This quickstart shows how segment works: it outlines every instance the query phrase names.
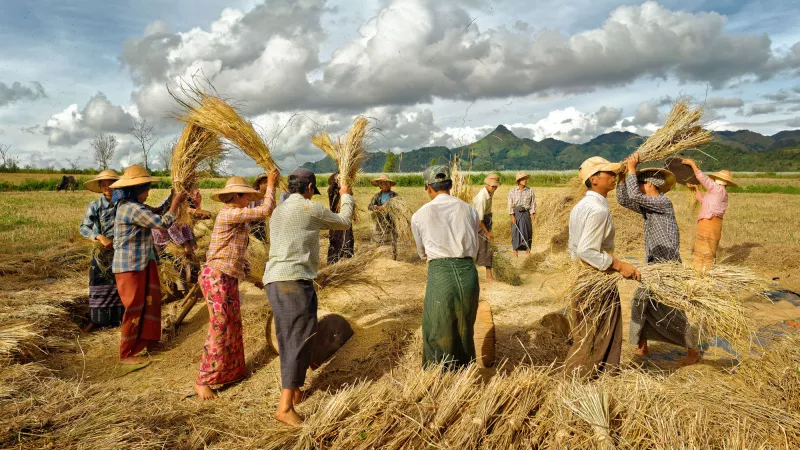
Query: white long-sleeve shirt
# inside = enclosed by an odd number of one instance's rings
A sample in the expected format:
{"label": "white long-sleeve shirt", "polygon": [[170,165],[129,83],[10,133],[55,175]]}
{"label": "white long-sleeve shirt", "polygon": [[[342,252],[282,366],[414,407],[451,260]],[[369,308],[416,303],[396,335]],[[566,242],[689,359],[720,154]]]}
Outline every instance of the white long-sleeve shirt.
{"label": "white long-sleeve shirt", "polygon": [[569,226],[569,250],[573,259],[579,259],[600,270],[606,270],[612,265],[613,259],[615,230],[607,199],[593,191],[588,191],[585,196],[571,211]]}
{"label": "white long-sleeve shirt", "polygon": [[468,204],[458,198],[445,194],[440,194],[413,214],[411,222],[412,230],[419,256],[423,259],[430,260],[446,258],[476,258],[478,250],[478,219],[476,211]]}

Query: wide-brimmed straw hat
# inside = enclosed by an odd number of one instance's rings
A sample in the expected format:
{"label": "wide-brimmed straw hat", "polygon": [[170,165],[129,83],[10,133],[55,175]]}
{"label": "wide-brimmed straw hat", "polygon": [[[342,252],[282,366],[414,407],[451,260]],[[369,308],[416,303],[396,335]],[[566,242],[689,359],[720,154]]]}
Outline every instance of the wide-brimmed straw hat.
{"label": "wide-brimmed straw hat", "polygon": [[116,181],[120,179],[119,175],[113,170],[109,169],[101,171],[95,178],[84,183],[84,187],[88,190],[92,192],[99,193],[103,193],[103,192],[99,185],[99,181],[109,180]]}
{"label": "wide-brimmed straw hat", "polygon": [[484,180],[484,184],[488,186],[498,187],[500,184],[500,180],[498,175],[496,174],[488,174]]}
{"label": "wide-brimmed straw hat", "polygon": [[600,172],[612,172],[617,173],[622,167],[622,163],[612,163],[604,158],[597,156],[593,156],[584,161],[581,165],[579,171],[579,176],[582,182],[584,182],[592,176]]}
{"label": "wide-brimmed straw hat", "polygon": [[726,170],[722,170],[716,173],[708,175],[708,177],[715,181],[719,180],[722,181],[728,185],[733,187],[737,187],[739,185],[734,182],[732,174]]}
{"label": "wide-brimmed straw hat", "polygon": [[252,185],[253,189],[258,189],[261,182],[264,180],[268,179],[268,175],[266,173],[262,173],[257,176],[254,181]]}
{"label": "wide-brimmed straw hat", "polygon": [[390,184],[390,186],[392,186],[397,185],[395,181],[390,179],[388,175],[384,173],[380,175],[376,178],[370,181],[373,186],[379,186],[381,182],[386,182]]}
{"label": "wide-brimmed straw hat", "polygon": [[666,193],[674,187],[676,183],[676,177],[672,172],[666,169],[656,168],[644,168],[636,172],[637,178],[642,179],[649,177],[661,178],[664,182],[664,186],[658,187],[660,193]]}
{"label": "wide-brimmed straw hat", "polygon": [[110,186],[115,189],[140,185],[144,184],[157,182],[158,180],[150,175],[144,167],[134,164],[125,169],[124,174],[115,182]]}
{"label": "wide-brimmed straw hat", "polygon": [[225,186],[222,191],[216,193],[211,196],[212,200],[220,202],[225,202],[219,198],[227,194],[237,194],[235,193],[249,194],[250,201],[262,199],[264,195],[259,191],[253,189],[244,177],[239,176],[235,176],[228,179]]}
{"label": "wide-brimmed straw hat", "polygon": [[515,177],[515,182],[518,183],[522,180],[524,179],[528,179],[530,176],[530,175],[523,171],[518,171]]}

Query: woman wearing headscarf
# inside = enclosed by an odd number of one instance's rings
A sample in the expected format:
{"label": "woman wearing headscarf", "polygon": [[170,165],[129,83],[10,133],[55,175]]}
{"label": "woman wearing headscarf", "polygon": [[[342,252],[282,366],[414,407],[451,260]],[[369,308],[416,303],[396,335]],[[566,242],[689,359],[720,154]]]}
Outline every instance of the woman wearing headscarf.
{"label": "woman wearing headscarf", "polygon": [[[153,351],[161,338],[161,293],[154,245],[150,229],[167,229],[175,222],[177,208],[188,195],[183,192],[171,195],[156,209],[144,203],[148,197],[152,183],[157,181],[141,166],[133,165],[127,168],[121,178],[110,186],[114,190],[113,201],[118,205],[115,218],[113,271],[120,297],[126,309],[122,319],[120,351],[121,364],[147,363],[146,359],[135,356],[146,348]],[[168,203],[169,210],[165,211]]]}
{"label": "woman wearing headscarf", "polygon": [[525,250],[529,255],[532,247],[532,221],[535,217],[535,194],[526,184],[530,176],[521,170],[515,176],[516,187],[510,189],[508,196],[508,212],[511,217],[512,249],[516,258],[519,250]]}
{"label": "woman wearing headscarf", "polygon": [[121,323],[122,317],[125,310],[118,293],[114,275],[111,270],[113,255],[114,223],[116,212],[116,206],[112,201],[113,189],[109,186],[120,178],[114,170],[104,170],[91,180],[83,184],[88,191],[103,194],[88,204],[82,224],[80,226],[80,232],[85,238],[95,241],[99,244],[92,253],[89,272],[89,294],[90,322],[82,331],[87,332],[96,327],[117,326]]}
{"label": "woman wearing headscarf", "polygon": [[[354,239],[352,224],[348,230],[329,230],[329,245],[327,257],[327,264],[333,264],[341,259],[350,258],[354,255]],[[339,192],[340,189],[338,181],[339,172],[337,171],[329,177],[327,195],[328,193],[329,207],[332,212],[338,213],[341,196]]]}

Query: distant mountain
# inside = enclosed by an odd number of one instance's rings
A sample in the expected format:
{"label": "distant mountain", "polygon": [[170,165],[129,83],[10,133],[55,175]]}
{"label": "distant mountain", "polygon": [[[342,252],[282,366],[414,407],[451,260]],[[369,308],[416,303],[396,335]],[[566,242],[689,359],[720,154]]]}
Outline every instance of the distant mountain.
{"label": "distant mountain", "polygon": [[[518,137],[505,126],[499,125],[492,132],[475,142],[464,146],[451,149],[444,147],[425,147],[401,154],[400,172],[418,172],[424,170],[434,159],[440,163],[448,162],[458,156],[463,162],[463,167],[478,171],[531,169],[546,170],[577,169],[582,161],[591,156],[601,156],[611,161],[620,161],[632,153],[646,138],[630,132],[614,132],[603,134],[583,144],[572,144],[550,138],[539,141]],[[699,161],[706,170],[727,169],[737,171],[800,171],[800,130],[783,131],[769,137],[748,130],[713,132],[713,141],[700,147],[699,151],[687,151],[687,155]],[[386,152],[371,152],[361,168],[367,172],[381,172],[386,159]],[[336,170],[334,162],[327,157],[319,161],[302,165],[318,173],[329,173]]]}

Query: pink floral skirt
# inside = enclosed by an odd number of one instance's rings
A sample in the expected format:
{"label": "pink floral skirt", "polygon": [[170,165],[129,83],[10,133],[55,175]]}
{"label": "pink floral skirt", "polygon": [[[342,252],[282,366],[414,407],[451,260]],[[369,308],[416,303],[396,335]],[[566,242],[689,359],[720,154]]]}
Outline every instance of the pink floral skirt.
{"label": "pink floral skirt", "polygon": [[199,279],[200,286],[208,306],[210,322],[208,336],[204,347],[196,383],[200,385],[218,385],[227,384],[242,379],[245,375],[245,359],[239,297],[238,280],[210,267],[204,267]]}

